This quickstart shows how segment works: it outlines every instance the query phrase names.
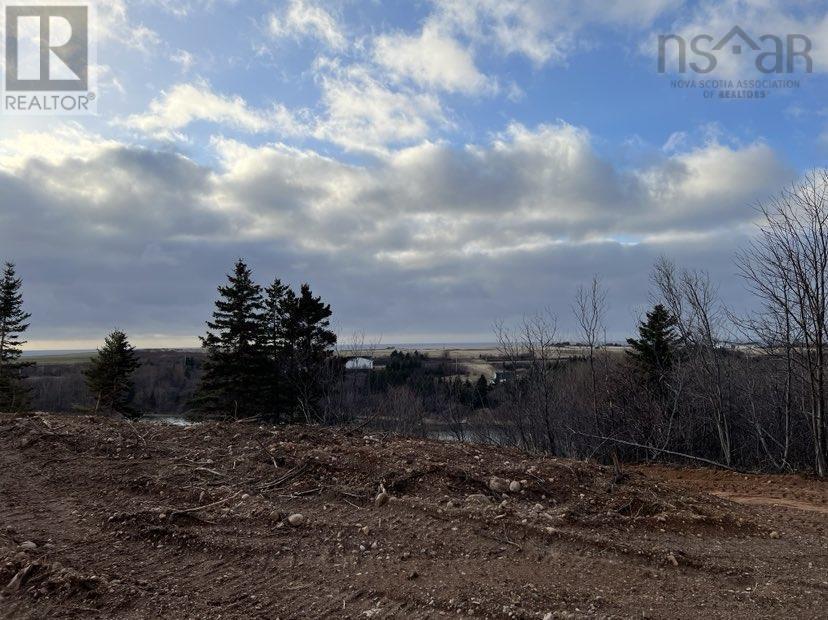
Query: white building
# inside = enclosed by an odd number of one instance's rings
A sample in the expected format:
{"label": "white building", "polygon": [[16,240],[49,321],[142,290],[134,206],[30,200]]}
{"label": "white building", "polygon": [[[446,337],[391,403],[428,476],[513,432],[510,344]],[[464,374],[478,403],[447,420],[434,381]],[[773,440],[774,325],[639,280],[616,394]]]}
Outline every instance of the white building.
{"label": "white building", "polygon": [[361,357],[355,357],[357,358],[352,358],[347,361],[345,367],[348,370],[372,370],[374,366],[374,363],[372,359]]}

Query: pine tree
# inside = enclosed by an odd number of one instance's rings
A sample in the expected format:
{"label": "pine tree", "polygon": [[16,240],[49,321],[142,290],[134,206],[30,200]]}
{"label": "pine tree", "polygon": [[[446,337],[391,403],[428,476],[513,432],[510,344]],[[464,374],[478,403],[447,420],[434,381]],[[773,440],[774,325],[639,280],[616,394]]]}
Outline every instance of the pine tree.
{"label": "pine tree", "polygon": [[201,338],[202,345],[207,354],[202,380],[192,405],[204,413],[219,413],[237,418],[259,415],[262,411],[264,396],[264,378],[267,365],[262,336],[264,309],[261,287],[253,281],[251,271],[241,259],[236,262],[233,274],[227,276],[229,284],[218,288],[220,298],[216,301],[212,320],[207,323],[209,330],[206,336]]}
{"label": "pine tree", "polygon": [[98,350],[98,355],[91,359],[91,367],[84,372],[88,388],[95,400],[95,412],[104,411],[118,413],[131,418],[140,417],[140,413],[133,410],[130,405],[134,397],[134,386],[131,378],[133,374],[141,365],[134,348],[129,342],[126,334],[117,329],[107,336],[103,347]]}
{"label": "pine tree", "polygon": [[325,366],[337,341],[336,334],[329,329],[332,312],[330,306],[322,301],[320,297],[314,297],[308,285],[303,283],[298,296],[291,290],[286,291],[280,304],[282,321],[279,329],[280,353],[281,361],[286,380],[286,389],[290,410],[309,421],[317,412],[317,403],[324,385]]}
{"label": "pine tree", "polygon": [[675,333],[676,320],[663,305],[658,304],[646,316],[646,320],[641,322],[638,328],[640,338],[626,340],[632,349],[626,352],[634,359],[648,379],[655,385],[660,386],[672,368],[676,349],[679,343],[679,339]]}
{"label": "pine tree", "polygon": [[28,406],[28,398],[29,390],[23,383],[22,371],[33,364],[20,361],[25,340],[21,340],[21,336],[29,326],[27,322],[31,315],[23,311],[22,286],[22,280],[16,276],[15,265],[6,262],[0,282],[0,411],[15,412],[25,410]]}

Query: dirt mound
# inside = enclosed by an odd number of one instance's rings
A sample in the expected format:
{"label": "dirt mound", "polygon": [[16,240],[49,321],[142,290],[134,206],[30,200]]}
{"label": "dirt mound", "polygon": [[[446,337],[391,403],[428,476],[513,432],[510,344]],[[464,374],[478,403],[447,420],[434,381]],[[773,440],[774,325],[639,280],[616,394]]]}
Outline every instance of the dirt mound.
{"label": "dirt mound", "polygon": [[[311,427],[273,427],[247,423],[213,423],[176,427],[87,417],[0,416],[0,516],[11,529],[1,543],[3,598],[19,616],[53,615],[59,609],[132,617],[190,615],[209,617],[429,617],[441,614],[541,618],[547,614],[671,616],[706,608],[716,616],[764,615],[783,610],[808,617],[809,599],[828,592],[825,559],[812,551],[826,544],[820,524],[773,521],[767,514],[636,470],[625,471],[494,447],[423,440]],[[785,556],[784,575],[772,569]],[[26,540],[36,548],[19,549]]]}

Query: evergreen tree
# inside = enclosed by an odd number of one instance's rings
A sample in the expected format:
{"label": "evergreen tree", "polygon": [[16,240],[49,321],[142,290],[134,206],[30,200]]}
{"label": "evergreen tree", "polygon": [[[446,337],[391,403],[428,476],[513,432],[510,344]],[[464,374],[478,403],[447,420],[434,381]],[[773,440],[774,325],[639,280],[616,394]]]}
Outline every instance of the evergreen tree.
{"label": "evergreen tree", "polygon": [[481,375],[475,385],[475,401],[474,408],[483,408],[488,406],[489,388],[489,383],[485,376],[486,375]]}
{"label": "evergreen tree", "polygon": [[33,364],[21,361],[22,347],[27,342],[20,338],[29,326],[27,322],[31,315],[23,311],[23,302],[21,290],[22,280],[16,276],[15,265],[6,262],[0,282],[0,411],[15,412],[25,410],[28,406],[28,397],[29,389],[23,384],[22,375],[23,369]]}
{"label": "evergreen tree", "polygon": [[91,359],[91,366],[84,373],[87,385],[95,400],[95,412],[104,411],[118,413],[131,418],[140,417],[140,413],[133,410],[130,405],[134,397],[134,387],[131,377],[141,364],[125,333],[117,329],[107,336],[103,347],[98,350],[98,355]]}
{"label": "evergreen tree", "polygon": [[316,413],[317,403],[324,385],[324,377],[327,363],[337,339],[336,334],[329,329],[332,312],[330,306],[322,301],[320,297],[314,297],[308,285],[302,284],[298,297],[290,288],[285,292],[280,304],[281,322],[278,333],[281,361],[286,380],[285,391],[293,413],[300,415],[309,421]]}
{"label": "evergreen tree", "polygon": [[675,352],[679,342],[675,329],[677,321],[662,304],[658,304],[646,316],[646,320],[641,322],[638,328],[639,338],[626,340],[631,348],[627,352],[636,362],[650,381],[655,385],[661,385],[673,366]]}
{"label": "evergreen tree", "polygon": [[285,386],[285,376],[283,366],[285,356],[283,336],[283,326],[285,322],[285,314],[290,306],[284,301],[292,290],[277,278],[270,286],[265,289],[264,302],[264,312],[262,318],[262,341],[266,358],[264,401],[267,412],[272,419],[277,422],[281,420],[281,413],[287,406],[286,400],[288,396]]}
{"label": "evergreen tree", "polygon": [[262,412],[264,396],[264,378],[267,365],[262,336],[264,305],[261,287],[253,282],[251,271],[241,259],[236,262],[233,274],[228,276],[228,284],[218,288],[220,298],[216,301],[212,321],[207,322],[209,332],[200,340],[207,355],[200,385],[193,403],[196,409],[206,413],[220,413],[237,418],[254,416]]}

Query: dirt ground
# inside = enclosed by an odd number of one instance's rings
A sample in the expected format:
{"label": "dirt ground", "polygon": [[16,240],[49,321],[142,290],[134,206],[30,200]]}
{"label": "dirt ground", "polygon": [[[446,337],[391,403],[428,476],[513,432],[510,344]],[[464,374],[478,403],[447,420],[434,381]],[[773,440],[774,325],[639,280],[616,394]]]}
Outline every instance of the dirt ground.
{"label": "dirt ground", "polygon": [[828,601],[827,484],[799,476],[742,475],[703,470],[658,467],[632,468],[621,473],[591,464],[538,457],[507,449],[311,428],[212,423],[186,427],[52,415],[0,416],[0,618],[430,618],[454,616],[533,618],[825,618]]}

